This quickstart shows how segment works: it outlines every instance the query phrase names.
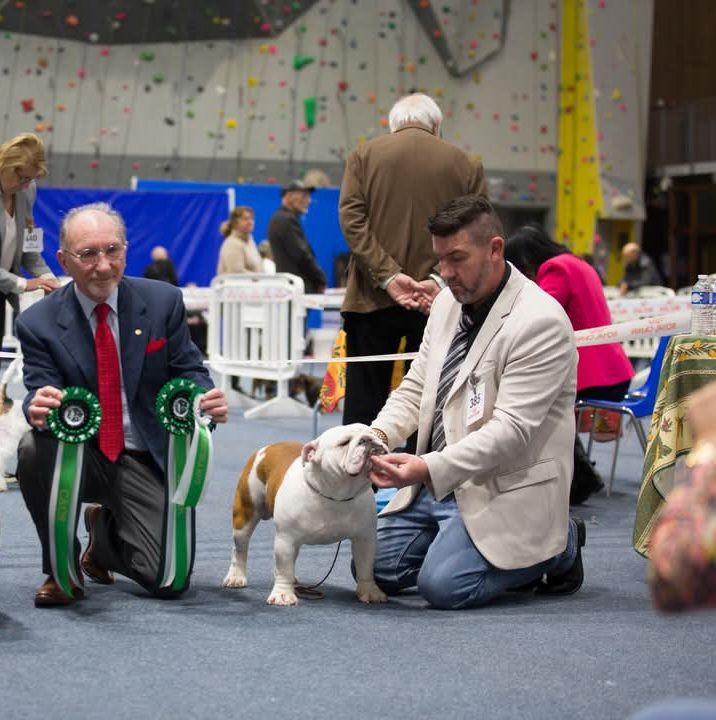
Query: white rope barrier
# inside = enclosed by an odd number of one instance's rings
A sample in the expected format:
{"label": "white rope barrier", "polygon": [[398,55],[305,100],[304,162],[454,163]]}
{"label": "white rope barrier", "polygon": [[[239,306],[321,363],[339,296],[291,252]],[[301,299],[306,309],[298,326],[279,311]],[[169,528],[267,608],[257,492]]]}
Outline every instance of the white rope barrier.
{"label": "white rope barrier", "polygon": [[690,312],[684,312],[673,314],[646,318],[595,328],[576,331],[574,336],[578,347],[619,342],[639,338],[688,333],[690,329]]}
{"label": "white rope barrier", "polygon": [[[681,312],[663,316],[651,317],[594,328],[576,331],[575,340],[578,347],[613,343],[638,338],[687,333],[690,328],[690,312]],[[279,364],[283,366],[287,365],[376,362],[382,361],[411,360],[417,358],[417,353],[395,353],[373,356],[356,356],[348,358],[301,358],[297,360],[283,360],[279,363],[275,361],[252,361],[251,364],[257,367],[275,367]],[[218,361],[207,360],[203,363],[221,372],[231,372],[234,364],[228,361]],[[0,352],[0,358],[14,359],[22,355],[18,352],[4,352]]]}
{"label": "white rope barrier", "polygon": [[[575,340],[578,347],[619,342],[631,339],[685,333],[690,329],[690,312],[654,317],[577,331],[575,333]],[[390,354],[367,356],[357,356],[346,358],[303,358],[295,361],[285,360],[282,365],[326,364],[335,363],[359,363],[403,360],[407,361],[414,360],[418,353],[395,353]],[[232,374],[232,363],[228,361],[215,362],[210,360],[205,363],[220,372]],[[276,362],[253,361],[251,364],[257,367],[276,367]]]}
{"label": "white rope barrier", "polygon": [[691,295],[685,296],[671,296],[647,298],[620,298],[607,301],[613,323],[619,323],[640,318],[681,313],[689,310]]}
{"label": "white rope barrier", "polygon": [[[615,298],[607,301],[613,323],[646,317],[663,315],[682,312],[687,309],[690,303],[690,295],[669,296],[644,298],[630,297]],[[340,309],[345,293],[344,289],[334,289],[321,294],[307,294],[303,296],[305,309],[334,310]],[[185,305],[187,310],[208,310],[212,290],[208,287],[190,287],[181,288]]]}

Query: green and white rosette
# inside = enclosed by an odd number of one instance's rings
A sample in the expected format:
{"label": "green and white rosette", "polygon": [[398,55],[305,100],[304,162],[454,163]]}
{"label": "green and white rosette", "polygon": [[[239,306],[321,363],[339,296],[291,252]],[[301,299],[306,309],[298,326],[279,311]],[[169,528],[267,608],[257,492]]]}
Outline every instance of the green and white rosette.
{"label": "green and white rosette", "polygon": [[176,379],[164,384],[157,397],[155,407],[159,422],[169,434],[166,468],[168,501],[166,513],[165,560],[160,586],[181,590],[185,585],[189,573],[192,548],[192,516],[190,510],[196,506],[203,497],[211,471],[212,445],[210,428],[211,418],[202,414],[199,408],[199,403],[206,389],[186,379]]}
{"label": "green and white rosette", "polygon": [[84,457],[84,443],[97,433],[101,420],[101,409],[97,396],[82,387],[67,387],[64,391],[60,406],[50,411],[47,418],[48,430],[59,440],[53,475],[49,511],[50,560],[54,579],[66,594],[73,598],[72,581],[77,586],[81,585],[74,549],[78,514],[80,503],[79,499]]}

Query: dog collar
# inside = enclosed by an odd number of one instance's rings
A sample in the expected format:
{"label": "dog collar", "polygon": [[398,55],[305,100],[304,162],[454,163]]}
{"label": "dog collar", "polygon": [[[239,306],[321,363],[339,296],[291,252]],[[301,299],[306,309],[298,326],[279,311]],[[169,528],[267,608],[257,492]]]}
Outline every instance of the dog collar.
{"label": "dog collar", "polygon": [[362,490],[355,495],[348,498],[341,498],[341,499],[332,497],[322,492],[316,487],[315,487],[304,473],[304,480],[306,484],[313,492],[322,497],[330,500],[336,502],[347,502],[353,500],[366,490]]}

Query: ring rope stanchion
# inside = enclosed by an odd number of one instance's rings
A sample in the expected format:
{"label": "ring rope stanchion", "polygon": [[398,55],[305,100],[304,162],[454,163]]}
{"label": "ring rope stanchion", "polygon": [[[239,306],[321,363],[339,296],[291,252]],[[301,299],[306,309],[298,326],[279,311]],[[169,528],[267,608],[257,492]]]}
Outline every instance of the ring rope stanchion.
{"label": "ring rope stanchion", "polygon": [[304,285],[300,277],[287,273],[278,273],[273,275],[253,274],[230,274],[217,276],[211,284],[208,343],[209,366],[223,377],[221,384],[223,390],[228,391],[228,377],[233,376],[272,381],[276,382],[276,397],[259,403],[242,395],[241,402],[246,408],[244,417],[310,417],[312,409],[289,396],[289,380],[295,376],[302,361],[305,344],[304,331],[305,304]]}
{"label": "ring rope stanchion", "polygon": [[184,588],[190,574],[193,543],[193,516],[191,511],[202,499],[210,476],[212,461],[211,418],[202,414],[198,406],[206,389],[187,379],[176,379],[164,384],[157,397],[155,407],[160,424],[170,434],[167,445],[166,464],[167,499],[165,520],[164,557],[159,574],[159,587],[179,591]]}
{"label": "ring rope stanchion", "polygon": [[62,590],[70,597],[74,597],[73,586],[78,587],[82,584],[74,548],[80,502],[80,491],[84,460],[84,443],[97,433],[101,420],[101,409],[97,397],[88,390],[78,387],[67,387],[64,391],[60,406],[50,410],[47,419],[48,430],[59,440],[53,474],[48,515],[50,556],[53,577]]}

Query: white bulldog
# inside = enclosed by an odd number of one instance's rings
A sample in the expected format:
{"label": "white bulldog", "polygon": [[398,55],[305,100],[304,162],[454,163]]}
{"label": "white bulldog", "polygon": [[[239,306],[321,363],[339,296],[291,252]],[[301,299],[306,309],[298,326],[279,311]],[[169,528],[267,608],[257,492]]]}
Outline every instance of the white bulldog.
{"label": "white bulldog", "polygon": [[368,475],[371,455],[388,453],[387,447],[363,423],[331,428],[304,446],[295,442],[282,442],[263,447],[251,456],[242,472],[236,489],[233,506],[234,545],[230,568],[223,582],[224,587],[241,588],[247,585],[247,557],[250,538],[259,520],[273,517],[276,528],[274,547],[274,586],[267,600],[268,604],[285,606],[298,604],[295,589],[295,563],[302,544],[331,544],[343,539],[350,539],[357,578],[357,596],[364,603],[385,602],[387,598],[374,582],[373,567],[375,558],[377,513]]}
{"label": "white bulldog", "polygon": [[0,387],[0,493],[8,490],[8,482],[15,481],[15,474],[17,463],[18,445],[24,434],[31,429],[24,416],[22,405],[21,401],[13,401],[5,396],[5,385]]}

